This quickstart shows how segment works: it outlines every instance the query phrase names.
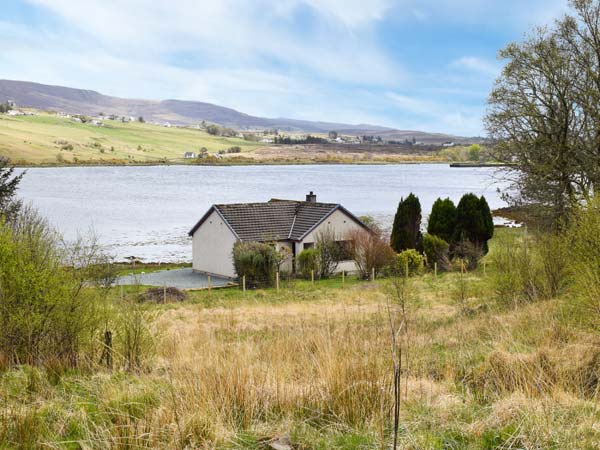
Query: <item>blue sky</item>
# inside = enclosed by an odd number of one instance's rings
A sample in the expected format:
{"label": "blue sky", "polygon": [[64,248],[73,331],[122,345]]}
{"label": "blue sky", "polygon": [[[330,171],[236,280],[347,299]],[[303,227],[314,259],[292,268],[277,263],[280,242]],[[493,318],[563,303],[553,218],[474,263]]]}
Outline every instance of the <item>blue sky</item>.
{"label": "blue sky", "polygon": [[3,0],[0,15],[0,78],[24,80],[96,90],[106,94],[132,98],[200,100],[228,106],[253,115],[353,123],[370,123],[398,128],[467,135],[483,135],[482,121],[487,95],[503,64],[496,59],[497,51],[511,41],[519,40],[532,26],[548,24],[568,10],[565,0],[155,0]]}

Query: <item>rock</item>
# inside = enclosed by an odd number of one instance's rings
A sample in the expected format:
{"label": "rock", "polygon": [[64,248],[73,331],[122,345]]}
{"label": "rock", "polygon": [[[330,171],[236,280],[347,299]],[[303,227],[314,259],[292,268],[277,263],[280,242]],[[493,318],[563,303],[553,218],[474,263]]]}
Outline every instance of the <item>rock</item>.
{"label": "rock", "polygon": [[288,436],[284,435],[281,436],[277,436],[268,440],[264,441],[265,447],[270,449],[277,450],[293,450],[292,444]]}

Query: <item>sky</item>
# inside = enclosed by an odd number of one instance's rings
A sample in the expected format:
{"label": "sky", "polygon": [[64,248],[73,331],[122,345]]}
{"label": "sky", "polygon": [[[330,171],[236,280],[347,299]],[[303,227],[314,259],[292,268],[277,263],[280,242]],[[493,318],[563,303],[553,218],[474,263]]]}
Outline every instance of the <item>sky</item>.
{"label": "sky", "polygon": [[447,133],[465,136],[485,135],[482,119],[488,94],[504,63],[496,58],[498,51],[512,41],[518,41],[533,27],[551,23],[567,11],[567,0],[170,0],[0,0],[0,77],[95,90],[104,94],[130,98],[198,100],[227,106],[252,115],[350,123],[368,123],[400,129]]}

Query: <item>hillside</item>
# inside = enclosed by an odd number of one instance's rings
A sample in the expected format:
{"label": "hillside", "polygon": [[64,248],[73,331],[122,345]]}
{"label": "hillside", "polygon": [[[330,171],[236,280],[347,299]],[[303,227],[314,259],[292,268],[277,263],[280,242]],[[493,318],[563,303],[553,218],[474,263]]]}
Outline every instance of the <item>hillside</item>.
{"label": "hillside", "polygon": [[126,123],[106,120],[101,127],[75,122],[69,119],[45,114],[15,117],[0,115],[0,156],[5,156],[18,163],[48,163],[85,161],[158,162],[164,159],[171,160],[181,160],[185,151],[198,152],[198,148],[205,147],[211,154],[234,146],[239,146],[244,152],[259,148],[260,144],[236,138],[228,138],[210,135],[202,131],[189,128],[171,128],[135,122]]}
{"label": "hillside", "polygon": [[233,109],[204,102],[175,100],[149,100],[129,99],[107,96],[92,90],[77,89],[20,81],[0,80],[0,103],[11,99],[20,106],[46,110],[54,110],[74,114],[98,115],[99,113],[132,116],[143,116],[147,121],[162,122],[185,125],[194,125],[204,121],[238,129],[253,129],[274,128],[285,131],[298,131],[314,133],[326,133],[332,129],[345,134],[359,134],[396,135],[419,140],[426,143],[439,143],[450,140],[457,142],[466,142],[470,139],[443,134],[429,133],[421,131],[402,131],[373,125],[361,124],[356,125],[280,118],[265,118],[248,115]]}

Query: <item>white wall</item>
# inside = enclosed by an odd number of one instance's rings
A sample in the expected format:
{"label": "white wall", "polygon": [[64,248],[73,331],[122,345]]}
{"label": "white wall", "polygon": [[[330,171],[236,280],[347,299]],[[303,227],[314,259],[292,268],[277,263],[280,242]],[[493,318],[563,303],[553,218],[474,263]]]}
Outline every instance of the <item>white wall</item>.
{"label": "white wall", "polygon": [[[329,228],[334,231],[337,240],[346,240],[349,233],[355,230],[363,230],[364,228],[340,210],[337,210],[331,215],[309,234],[304,239],[297,248],[297,250],[302,251],[304,243],[315,243],[320,232],[325,231]],[[349,272],[353,272],[357,270],[354,261],[340,261],[336,270],[338,272],[344,271]]]}
{"label": "white wall", "polygon": [[237,239],[233,233],[220,217],[215,210],[210,215],[195,232],[192,239],[193,263],[193,270],[200,272],[234,278],[235,274],[232,257],[232,252],[233,246]]}

